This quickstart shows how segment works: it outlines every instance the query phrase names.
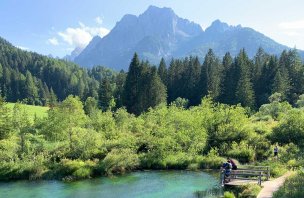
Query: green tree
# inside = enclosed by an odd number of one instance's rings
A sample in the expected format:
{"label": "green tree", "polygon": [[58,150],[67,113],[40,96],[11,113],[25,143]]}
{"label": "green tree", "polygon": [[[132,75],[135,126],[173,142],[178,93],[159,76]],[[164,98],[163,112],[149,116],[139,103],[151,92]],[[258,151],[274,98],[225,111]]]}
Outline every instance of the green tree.
{"label": "green tree", "polygon": [[102,80],[100,87],[99,96],[99,105],[103,111],[104,111],[108,110],[110,105],[110,101],[112,100],[113,96],[114,95],[112,86],[109,79],[106,77],[105,76]]}
{"label": "green tree", "polygon": [[221,82],[221,92],[220,101],[227,104],[234,104],[236,88],[238,79],[237,80],[235,65],[233,62],[233,60],[229,52],[224,55],[222,63],[223,65],[223,79]]}
{"label": "green tree", "polygon": [[201,83],[202,87],[201,90],[202,96],[206,96],[209,92],[212,97],[213,98],[217,100],[220,95],[221,91],[221,86],[222,70],[222,66],[219,60],[215,55],[212,50],[210,48],[206,56],[202,67],[201,78]]}
{"label": "green tree", "polygon": [[38,93],[38,89],[30,72],[28,70],[26,73],[25,90],[25,95],[29,104],[35,104],[37,101],[39,97]]}
{"label": "green tree", "polygon": [[17,103],[14,106],[13,112],[12,121],[14,128],[14,129],[20,138],[21,152],[22,153],[26,152],[25,151],[25,145],[26,139],[25,141],[26,135],[26,134],[30,132],[31,131],[30,126],[31,128],[31,123],[27,112],[22,105],[23,104]]}
{"label": "green tree", "polygon": [[98,110],[98,102],[95,98],[91,97],[88,97],[85,102],[84,106],[84,110],[87,116],[88,115],[90,116]]}
{"label": "green tree", "polygon": [[11,135],[13,131],[12,130],[11,113],[10,109],[7,107],[5,102],[3,98],[0,95],[0,140],[7,138]]}
{"label": "green tree", "polygon": [[148,79],[149,78],[147,90],[142,94],[145,94],[145,100],[147,101],[147,105],[142,110],[144,111],[151,107],[153,108],[162,103],[166,103],[167,96],[166,89],[166,88],[159,76],[158,77],[157,71],[155,67],[153,67],[149,70],[151,70],[147,75]]}
{"label": "green tree", "polygon": [[129,112],[137,114],[141,113],[140,112],[140,110],[138,106],[139,100],[140,85],[141,75],[141,66],[139,60],[138,55],[135,53],[129,67],[129,70],[126,79],[124,93],[124,103],[128,111]]}
{"label": "green tree", "polygon": [[303,146],[304,144],[304,113],[302,110],[298,109],[294,109],[292,110],[287,112],[284,117],[277,126],[273,129],[273,133],[271,137],[271,138],[273,142],[277,142],[283,144],[293,143],[299,146]]}
{"label": "green tree", "polygon": [[168,73],[166,64],[164,58],[162,58],[159,65],[158,70],[157,72],[164,85],[167,85],[168,77]]}
{"label": "green tree", "polygon": [[72,149],[72,142],[73,128],[78,127],[83,127],[86,121],[86,118],[82,103],[79,98],[80,97],[75,97],[70,95],[60,104],[52,109],[50,109],[48,113],[48,117],[44,126],[43,127],[42,131],[48,140],[56,141],[69,140],[70,149]]}
{"label": "green tree", "polygon": [[244,49],[239,53],[239,54],[236,60],[236,66],[240,73],[240,78],[239,78],[236,90],[236,98],[237,102],[243,104],[241,105],[249,107],[254,108],[255,106],[255,98],[252,81],[251,81],[249,72],[251,68],[252,64],[247,55]]}

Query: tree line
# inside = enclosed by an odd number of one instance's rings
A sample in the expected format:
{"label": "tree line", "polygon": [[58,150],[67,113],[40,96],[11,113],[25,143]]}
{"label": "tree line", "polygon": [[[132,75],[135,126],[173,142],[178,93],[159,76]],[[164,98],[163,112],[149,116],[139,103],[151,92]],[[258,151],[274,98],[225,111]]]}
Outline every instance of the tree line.
{"label": "tree line", "polygon": [[[62,101],[70,94],[78,96],[83,102],[96,103],[101,110],[116,109],[125,106],[129,112],[137,115],[161,103],[171,104],[181,102],[187,107],[200,104],[202,96],[210,95],[215,101],[227,104],[240,104],[245,107],[249,107],[253,110],[257,110],[260,106],[268,101],[268,97],[276,92],[281,93],[283,99],[294,105],[298,98],[304,91],[304,69],[303,64],[296,50],[285,50],[279,55],[269,55],[261,47],[251,60],[243,48],[236,57],[232,57],[228,51],[221,60],[210,48],[204,59],[192,56],[181,59],[172,59],[168,66],[163,58],[157,67],[152,65],[147,61],[141,61],[135,52],[131,61],[128,72],[116,72],[101,66],[97,66],[90,69],[81,68],[73,63],[46,57],[30,52],[23,51],[14,47],[5,40],[0,39],[0,85],[1,95],[8,101],[12,102],[21,101],[30,104],[54,106],[58,101]],[[90,97],[90,101],[85,101]]]}
{"label": "tree line", "polygon": [[[146,110],[150,107],[154,107],[156,105],[151,103],[145,106],[141,105],[146,100],[153,100],[156,104],[166,100],[168,104],[178,101],[182,98],[185,99],[186,106],[192,106],[200,104],[201,100],[204,96],[209,95],[217,102],[234,105],[239,104],[245,107],[249,107],[253,110],[257,110],[261,105],[267,103],[270,96],[276,92],[281,94],[282,99],[287,101],[294,106],[298,98],[304,92],[304,69],[303,64],[296,50],[283,51],[280,56],[267,54],[261,47],[254,58],[250,60],[244,48],[234,59],[228,51],[222,59],[218,58],[210,49],[201,64],[198,57],[187,57],[183,59],[172,59],[168,68],[163,58],[157,69],[158,75],[152,83],[150,93],[154,96],[142,97],[147,95],[142,86],[147,83],[139,79],[146,79],[144,72],[148,64],[147,62],[139,62],[137,55],[135,54],[131,63],[127,77],[125,89],[126,97],[124,103],[129,112],[137,114]],[[157,70],[150,66],[151,71]],[[153,90],[158,90],[154,93],[153,94]]]}

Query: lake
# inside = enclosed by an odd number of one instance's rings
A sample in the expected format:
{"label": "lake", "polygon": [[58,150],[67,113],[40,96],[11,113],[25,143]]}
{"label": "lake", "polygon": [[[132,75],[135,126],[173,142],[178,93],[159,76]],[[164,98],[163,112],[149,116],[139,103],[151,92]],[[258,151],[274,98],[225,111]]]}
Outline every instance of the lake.
{"label": "lake", "polygon": [[219,180],[217,176],[204,172],[182,171],[142,171],[126,174],[122,176],[108,177],[103,177],[92,179],[73,182],[65,182],[52,180],[50,181],[27,181],[5,182],[0,183],[0,197],[11,198],[16,198],[20,197],[25,198],[29,197],[33,198],[37,197],[50,198],[88,198],[93,197],[116,198],[134,198],[175,197],[186,198],[199,197],[210,190],[218,188]]}

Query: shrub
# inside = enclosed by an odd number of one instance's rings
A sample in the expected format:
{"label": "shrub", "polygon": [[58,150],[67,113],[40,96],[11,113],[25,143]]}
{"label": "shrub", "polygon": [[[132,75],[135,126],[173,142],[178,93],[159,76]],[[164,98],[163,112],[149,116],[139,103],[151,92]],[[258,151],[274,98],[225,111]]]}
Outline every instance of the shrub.
{"label": "shrub", "polygon": [[302,110],[297,109],[293,109],[288,112],[280,122],[277,127],[274,128],[273,131],[272,135],[270,137],[273,142],[277,142],[283,144],[294,143],[294,144],[299,146],[304,145],[304,116],[304,111]]}
{"label": "shrub", "polygon": [[298,171],[296,174],[288,178],[280,189],[273,194],[273,198],[293,198],[304,197],[304,189],[303,185],[304,181],[304,172],[302,171]]}
{"label": "shrub", "polygon": [[251,185],[247,185],[242,188],[242,192],[239,195],[240,198],[256,198],[260,191],[261,191],[261,187],[259,185],[255,184],[252,185],[251,183]]}
{"label": "shrub", "polygon": [[171,154],[166,157],[165,160],[166,167],[170,169],[170,168],[175,169],[183,169],[187,168],[190,163],[192,159],[193,158],[186,154],[188,153],[179,153],[175,154]]}
{"label": "shrub", "polygon": [[265,161],[257,165],[265,166],[269,166],[270,168],[270,175],[273,177],[277,177],[282,175],[288,171],[288,166],[287,168],[286,164],[283,164],[279,161]]}
{"label": "shrub", "polygon": [[224,194],[224,198],[235,198],[235,196],[233,192],[225,192]]}
{"label": "shrub", "polygon": [[227,152],[227,155],[233,158],[235,158],[242,163],[246,163],[251,162],[254,160],[255,154],[254,149],[246,143],[244,142],[239,143],[241,144],[237,144],[235,141],[232,145],[232,149]]}
{"label": "shrub", "polygon": [[226,159],[218,155],[217,149],[211,149],[211,151],[205,156],[200,157],[196,159],[198,162],[200,166],[200,168],[207,169],[219,169],[221,167],[222,163],[226,161]]}
{"label": "shrub", "polygon": [[89,161],[91,160],[85,161],[78,160],[63,159],[60,163],[59,162],[55,168],[55,176],[60,177],[58,178],[63,178],[64,181],[69,181],[73,180],[89,178],[93,176],[94,170],[95,169],[97,165],[97,161]]}
{"label": "shrub", "polygon": [[139,165],[139,159],[137,154],[130,149],[114,149],[109,153],[107,155],[100,164],[99,167],[103,173],[104,172],[107,175],[111,175],[114,173],[124,173],[131,170],[136,169]]}

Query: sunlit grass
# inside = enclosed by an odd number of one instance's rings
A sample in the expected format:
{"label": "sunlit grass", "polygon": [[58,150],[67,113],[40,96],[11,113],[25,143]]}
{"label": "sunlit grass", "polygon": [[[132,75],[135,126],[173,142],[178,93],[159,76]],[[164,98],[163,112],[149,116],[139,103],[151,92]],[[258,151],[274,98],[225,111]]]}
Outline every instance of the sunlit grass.
{"label": "sunlit grass", "polygon": [[[47,112],[49,109],[49,107],[37,106],[31,105],[21,104],[24,109],[25,109],[28,114],[30,118],[34,119],[35,117],[40,118],[46,117],[47,116]],[[7,103],[7,107],[11,108],[13,110],[15,103]]]}

